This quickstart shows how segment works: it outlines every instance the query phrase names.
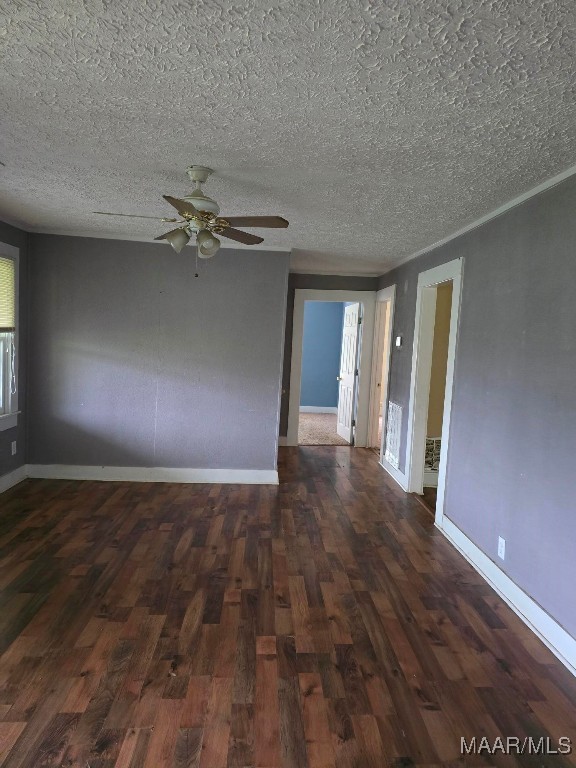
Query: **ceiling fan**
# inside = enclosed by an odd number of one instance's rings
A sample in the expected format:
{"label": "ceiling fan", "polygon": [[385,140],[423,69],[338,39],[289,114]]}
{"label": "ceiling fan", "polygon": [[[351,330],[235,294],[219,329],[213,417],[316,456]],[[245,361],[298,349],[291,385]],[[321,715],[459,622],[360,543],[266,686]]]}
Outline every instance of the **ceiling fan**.
{"label": "ceiling fan", "polygon": [[217,235],[248,245],[255,245],[263,242],[263,238],[240,230],[235,227],[286,228],[290,223],[280,216],[261,216],[219,217],[220,209],[217,202],[203,193],[201,186],[213,172],[209,167],[193,165],[186,170],[190,178],[196,185],[195,189],[188,195],[181,199],[163,194],[164,199],[176,209],[181,219],[96,211],[95,214],[155,219],[168,223],[176,223],[177,227],[155,238],[155,240],[167,240],[178,254],[195,234],[199,258],[211,258],[221,246]]}

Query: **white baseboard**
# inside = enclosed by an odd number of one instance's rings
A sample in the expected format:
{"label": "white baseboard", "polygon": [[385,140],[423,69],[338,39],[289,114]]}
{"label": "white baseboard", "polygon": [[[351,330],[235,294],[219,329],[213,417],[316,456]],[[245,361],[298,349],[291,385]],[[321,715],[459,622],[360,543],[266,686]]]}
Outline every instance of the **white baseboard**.
{"label": "white baseboard", "polygon": [[450,520],[444,515],[442,525],[437,527],[494,589],[510,607],[566,667],[572,674],[576,675],[576,639],[567,632],[544,610],[517,585],[478,547]]}
{"label": "white baseboard", "polygon": [[438,471],[429,471],[425,470],[423,477],[423,487],[438,487],[438,481],[439,475]]}
{"label": "white baseboard", "polygon": [[32,478],[111,481],[146,482],[244,484],[279,484],[277,470],[172,468],[154,467],[147,468],[135,467],[57,465],[27,465],[27,475]]}
{"label": "white baseboard", "polygon": [[288,444],[288,440],[287,436],[279,436],[278,443],[279,446],[287,446]]}
{"label": "white baseboard", "polygon": [[27,466],[24,465],[0,477],[0,493],[1,493],[16,485],[28,477]]}
{"label": "white baseboard", "polygon": [[408,481],[406,475],[394,467],[385,459],[379,464],[397,483],[401,487],[403,491],[407,492],[408,485]]}
{"label": "white baseboard", "polygon": [[337,407],[321,406],[300,406],[298,410],[302,413],[318,413],[337,414]]}

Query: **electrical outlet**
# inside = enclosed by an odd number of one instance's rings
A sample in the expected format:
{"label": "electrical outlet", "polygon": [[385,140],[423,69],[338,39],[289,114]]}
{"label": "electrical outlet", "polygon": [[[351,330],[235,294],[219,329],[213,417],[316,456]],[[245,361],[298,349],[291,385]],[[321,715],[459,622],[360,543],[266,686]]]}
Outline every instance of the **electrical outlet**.
{"label": "electrical outlet", "polygon": [[498,539],[498,557],[504,560],[505,558],[505,548],[506,544],[505,539],[499,536]]}
{"label": "electrical outlet", "polygon": [[17,451],[17,443],[16,441],[12,441],[11,444],[11,452],[12,456],[16,455]]}

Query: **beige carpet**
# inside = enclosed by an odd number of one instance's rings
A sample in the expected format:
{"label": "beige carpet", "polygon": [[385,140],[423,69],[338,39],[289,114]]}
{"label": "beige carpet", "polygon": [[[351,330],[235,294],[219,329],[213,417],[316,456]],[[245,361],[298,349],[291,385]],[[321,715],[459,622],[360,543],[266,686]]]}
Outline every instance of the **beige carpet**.
{"label": "beige carpet", "polygon": [[299,426],[298,441],[300,445],[350,445],[336,433],[337,418],[336,414],[299,413]]}

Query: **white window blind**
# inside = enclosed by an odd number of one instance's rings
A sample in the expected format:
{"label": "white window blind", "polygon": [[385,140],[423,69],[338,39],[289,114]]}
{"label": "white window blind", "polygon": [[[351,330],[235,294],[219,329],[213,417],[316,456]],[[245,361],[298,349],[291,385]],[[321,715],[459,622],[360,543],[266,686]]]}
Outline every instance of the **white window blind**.
{"label": "white window blind", "polygon": [[4,257],[0,257],[0,332],[10,332],[15,330],[15,269],[13,260]]}

